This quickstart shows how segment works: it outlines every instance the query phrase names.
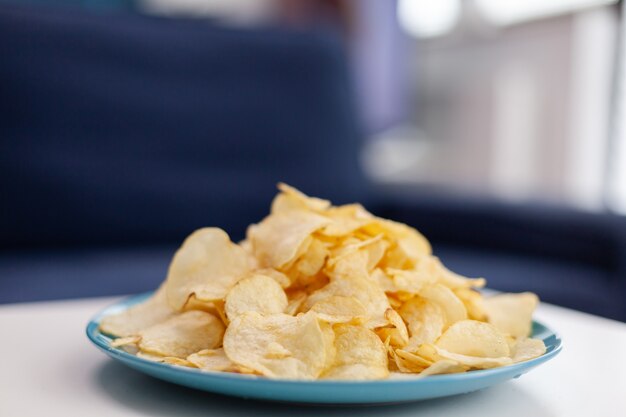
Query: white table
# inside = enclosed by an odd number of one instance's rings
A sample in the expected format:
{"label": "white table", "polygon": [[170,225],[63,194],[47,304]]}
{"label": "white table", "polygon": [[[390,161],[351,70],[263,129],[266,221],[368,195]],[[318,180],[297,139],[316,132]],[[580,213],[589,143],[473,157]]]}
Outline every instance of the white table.
{"label": "white table", "polygon": [[561,334],[564,341],[564,351],[556,358],[516,380],[472,394],[394,406],[364,407],[310,407],[246,400],[207,393],[173,385],[141,374],[111,360],[89,343],[83,331],[88,319],[101,308],[113,302],[113,298],[21,304],[0,306],[0,417],[56,416],[271,416],[305,416],[316,415],[339,416],[358,415],[415,416],[505,416],[626,417],[626,324],[597,317],[550,305],[542,305],[536,316]]}

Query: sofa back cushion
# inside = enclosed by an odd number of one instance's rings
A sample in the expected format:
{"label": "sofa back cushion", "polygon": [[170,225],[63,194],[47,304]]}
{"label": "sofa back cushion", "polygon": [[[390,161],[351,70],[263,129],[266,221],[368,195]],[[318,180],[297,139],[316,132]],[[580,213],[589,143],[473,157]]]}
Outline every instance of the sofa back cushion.
{"label": "sofa back cushion", "polygon": [[266,214],[277,182],[285,181],[307,192],[341,201],[358,201],[361,179],[357,161],[358,134],[341,43],[328,34],[271,29],[246,30],[227,28],[205,21],[165,19],[126,14],[90,14],[82,11],[8,6],[0,6],[0,211],[0,247],[134,243],[179,240],[195,228],[206,226],[224,227],[236,240],[244,235],[245,226]]}

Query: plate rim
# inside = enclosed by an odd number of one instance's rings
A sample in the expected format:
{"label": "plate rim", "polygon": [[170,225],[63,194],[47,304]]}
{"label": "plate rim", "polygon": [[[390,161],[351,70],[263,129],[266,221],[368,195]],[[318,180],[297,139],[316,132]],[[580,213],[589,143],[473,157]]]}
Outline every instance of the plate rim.
{"label": "plate rim", "polygon": [[563,345],[562,337],[555,331],[540,321],[533,319],[531,324],[540,326],[550,334],[546,337],[555,338],[556,342],[553,349],[536,358],[521,362],[494,368],[453,374],[430,375],[422,378],[406,376],[406,378],[390,379],[362,380],[304,380],[280,378],[268,378],[261,376],[203,370],[148,360],[110,346],[108,342],[111,338],[99,330],[99,324],[104,317],[119,311],[126,309],[148,298],[155,291],[150,291],[125,297],[107,306],[94,315],[88,322],[85,329],[86,335],[92,344],[104,352],[123,361],[133,361],[157,370],[165,369],[197,376],[201,375],[211,379],[246,382],[251,383],[257,382],[264,385],[281,384],[299,385],[303,387],[310,386],[365,386],[381,384],[390,385],[414,385],[418,384],[459,382],[484,377],[494,376],[504,373],[510,373],[515,374],[519,370],[519,375],[555,357],[562,351]]}

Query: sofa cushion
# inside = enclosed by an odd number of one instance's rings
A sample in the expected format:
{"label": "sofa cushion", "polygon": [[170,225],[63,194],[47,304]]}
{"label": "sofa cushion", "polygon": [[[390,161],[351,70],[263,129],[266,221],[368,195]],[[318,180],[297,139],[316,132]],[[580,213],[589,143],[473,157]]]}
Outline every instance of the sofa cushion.
{"label": "sofa cushion", "polygon": [[0,254],[0,303],[7,303],[100,296],[129,294],[153,290],[163,281],[167,274],[167,269],[176,247],[114,248],[32,251],[21,252],[9,251]]}
{"label": "sofa cushion", "polygon": [[0,248],[125,244],[179,241],[193,229],[203,226],[220,226],[239,240],[248,224],[264,216],[278,181],[286,181],[311,193],[345,201],[359,200],[360,179],[357,157],[358,133],[344,61],[345,55],[338,39],[330,34],[274,29],[231,29],[202,20],[165,19],[128,14],[96,13],[55,8],[0,5],[0,186],[3,203],[0,208]]}

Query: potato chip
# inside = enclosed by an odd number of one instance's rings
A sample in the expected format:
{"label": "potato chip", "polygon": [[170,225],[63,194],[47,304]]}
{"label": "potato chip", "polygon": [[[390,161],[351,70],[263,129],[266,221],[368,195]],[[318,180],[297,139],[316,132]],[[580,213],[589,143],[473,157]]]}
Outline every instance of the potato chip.
{"label": "potato chip", "polygon": [[367,312],[363,304],[353,297],[331,296],[316,303],[311,307],[310,311],[317,313],[318,317],[329,323],[346,323],[350,322],[361,323],[366,322],[368,317]]}
{"label": "potato chip", "polygon": [[471,320],[462,320],[452,325],[440,336],[435,345],[450,352],[470,356],[489,358],[508,357],[510,354],[509,346],[503,334],[494,326],[488,323]]}
{"label": "potato chip", "polygon": [[462,301],[448,288],[440,284],[435,284],[427,287],[420,291],[421,296],[439,305],[445,313],[446,317],[446,323],[445,328],[461,320],[465,320],[467,317],[467,311]]}
{"label": "potato chip", "polygon": [[171,307],[176,310],[182,309],[191,295],[195,295],[196,299],[200,301],[211,301],[223,299],[234,284],[249,271],[248,257],[243,249],[231,242],[227,234],[219,228],[204,228],[196,231],[189,236],[175,255],[170,265],[165,285],[168,301]]}
{"label": "potato chip", "polygon": [[331,219],[331,223],[324,227],[320,233],[327,236],[338,237],[349,235],[372,221],[375,218],[359,204],[350,204],[337,207],[331,207],[326,210],[325,215]]}
{"label": "potato chip", "polygon": [[408,331],[410,336],[408,345],[410,349],[415,349],[424,343],[433,343],[442,334],[446,321],[446,316],[442,308],[437,304],[431,301],[418,296],[412,298],[404,303],[400,309],[399,314],[407,324]]}
{"label": "potato chip", "polygon": [[307,299],[305,303],[305,308],[309,309],[316,303],[332,296],[354,297],[366,308],[368,317],[368,327],[373,328],[383,326],[387,324],[387,320],[384,316],[386,310],[390,307],[389,302],[385,294],[377,283],[369,277],[367,270],[367,252],[357,251],[346,256],[337,261],[334,270],[329,272],[331,279],[329,284],[319,290],[312,293]]}
{"label": "potato chip", "polygon": [[136,356],[143,359],[161,363],[166,363],[166,364],[182,366],[189,367],[196,367],[194,364],[184,359],[168,356],[162,356],[144,352],[139,351]]}
{"label": "potato chip", "polygon": [[378,217],[363,228],[371,235],[384,234],[397,244],[398,249],[409,259],[416,259],[423,255],[430,255],[432,251],[430,244],[426,238],[416,230],[404,224]]}
{"label": "potato chip", "polygon": [[225,355],[223,348],[217,349],[206,349],[192,354],[187,357],[186,360],[198,368],[205,371],[236,372],[238,371],[238,367]]}
{"label": "potato chip", "polygon": [[288,299],[288,304],[284,312],[285,314],[294,315],[299,312],[301,307],[307,299],[308,295],[306,291],[301,290],[292,290],[287,293]]}
{"label": "potato chip", "polygon": [[239,281],[229,292],[226,297],[225,306],[225,310],[227,318],[232,321],[235,317],[245,312],[254,311],[264,314],[272,314],[283,313],[288,304],[287,296],[280,285],[273,278],[256,273]]}
{"label": "potato chip", "polygon": [[104,333],[118,337],[137,335],[140,331],[158,323],[162,322],[176,314],[167,302],[165,286],[161,285],[154,295],[144,302],[140,304],[136,305],[117,314],[107,316],[103,318],[100,324],[100,330]]}
{"label": "potato chip", "polygon": [[328,268],[331,269],[335,266],[338,261],[350,256],[354,256],[357,251],[361,251],[361,256],[365,256],[365,265],[364,263],[365,270],[369,270],[369,266],[370,262],[369,258],[370,252],[362,249],[374,244],[382,240],[383,234],[372,237],[367,237],[364,241],[353,237],[343,241],[340,247],[336,248],[333,252],[328,262]]}
{"label": "potato chip", "polygon": [[422,357],[415,354],[402,349],[396,349],[392,356],[400,372],[409,373],[419,373],[430,366],[432,362]]}
{"label": "potato chip", "polygon": [[392,282],[386,286],[392,292],[403,292],[411,294],[417,294],[426,286],[434,283],[434,275],[426,273],[418,269],[404,270],[393,268],[387,268],[385,271],[386,275]]}
{"label": "potato chip", "polygon": [[384,327],[376,330],[376,334],[383,340],[389,339],[390,346],[398,347],[403,347],[407,345],[409,341],[409,334],[406,326],[400,315],[392,308],[388,308],[385,313],[385,317],[391,327]]}
{"label": "potato chip", "polygon": [[469,319],[481,321],[487,321],[486,311],[483,304],[483,298],[481,294],[477,291],[471,288],[455,288],[453,291],[458,298],[462,301],[467,311],[468,317]]}
{"label": "potato chip", "polygon": [[225,311],[225,304],[223,300],[205,301],[200,301],[193,295],[189,297],[189,298],[182,311],[188,311],[195,310],[204,311],[213,315],[220,318],[224,325],[228,325],[229,320],[226,316]]}
{"label": "potato chip", "polygon": [[328,224],[330,220],[323,216],[312,212],[301,210],[291,210],[266,217],[262,222],[248,229],[248,238],[252,243],[255,255],[262,267],[270,267],[279,269],[296,260],[300,250],[312,233]]}
{"label": "potato chip", "polygon": [[378,283],[379,287],[387,294],[390,303],[394,303],[397,301],[399,301],[396,292],[396,288],[392,280],[388,277],[386,273],[379,268],[375,268],[370,274],[370,278]]}
{"label": "potato chip", "polygon": [[543,341],[538,339],[522,338],[516,342],[513,346],[511,350],[511,357],[514,363],[522,362],[528,360],[533,359],[542,355],[546,352],[546,347]]}
{"label": "potato chip", "polygon": [[202,311],[187,311],[171,318],[162,323],[153,326],[140,332],[139,349],[144,352],[164,356],[170,356],[184,359],[192,353],[205,349],[211,349],[221,345],[224,330],[224,326],[221,320],[210,314]]}
{"label": "potato chip", "polygon": [[387,360],[387,353],[385,347],[379,338],[369,329],[361,325],[339,324],[334,326],[336,355],[333,365],[322,375],[322,379],[353,380],[361,380],[386,378],[389,374]]}
{"label": "potato chip", "polygon": [[390,245],[386,240],[380,239],[365,247],[364,250],[368,252],[368,257],[367,270],[372,271],[379,265],[385,254]]}
{"label": "potato chip", "polygon": [[[326,336],[322,327],[329,325],[319,320],[314,312],[294,317],[284,314],[277,314],[264,316],[256,312],[247,312],[236,317],[230,324],[226,331],[224,338],[224,350],[228,358],[235,363],[272,378],[305,379],[314,379],[318,377],[327,365],[329,352],[332,352],[332,341]],[[283,355],[276,357],[276,353],[279,346],[285,351]]]}
{"label": "potato chip", "polygon": [[532,321],[532,315],[538,303],[538,297],[532,293],[527,292],[516,294],[499,294],[483,299],[483,305],[489,322],[505,333],[507,333],[515,337],[525,337],[529,335],[531,331]]}
{"label": "potato chip", "polygon": [[271,210],[272,214],[295,210],[300,210],[304,209],[318,212],[322,212],[330,207],[330,201],[308,196],[296,189],[284,183],[279,183],[278,188],[281,192],[277,196],[272,203]]}
{"label": "potato chip", "polygon": [[438,354],[434,344],[428,343],[422,343],[419,347],[414,353],[419,356],[433,363],[442,359]]}
{"label": "potato chip", "polygon": [[283,273],[272,268],[259,268],[254,271],[254,273],[267,276],[272,278],[284,289],[290,287],[292,283],[290,279]]}
{"label": "potato chip", "polygon": [[447,359],[441,359],[428,367],[421,372],[419,376],[424,377],[431,375],[446,374],[455,373],[459,373],[467,371],[470,367],[462,365],[455,361]]}
{"label": "potato chip", "polygon": [[142,337],[139,336],[130,336],[126,337],[123,337],[115,339],[110,342],[110,346],[114,348],[121,348],[126,352],[132,354],[137,354],[139,350],[138,345]]}
{"label": "potato chip", "polygon": [[329,251],[324,243],[317,239],[312,239],[312,240],[306,252],[299,257],[295,264],[295,270],[300,276],[309,277],[315,276],[321,271],[325,264],[326,260],[329,255]]}
{"label": "potato chip", "polygon": [[260,268],[258,259],[254,255],[253,249],[252,245],[250,241],[246,239],[239,242],[238,241],[238,246],[243,249],[247,256],[249,268],[253,270]]}
{"label": "potato chip", "polygon": [[[439,347],[431,345],[436,353],[436,362],[442,359],[450,360],[467,367],[477,369],[487,369],[502,366],[509,365],[513,363],[512,359],[509,357],[479,357],[460,354],[451,352]],[[419,353],[421,354],[423,350],[428,346],[423,344],[420,348]]]}
{"label": "potato chip", "polygon": [[[396,293],[387,293],[388,300],[390,304],[390,306],[396,310],[399,310],[407,299],[404,296],[404,294]],[[379,271],[379,269],[377,269],[372,272],[372,278],[376,278],[377,271]],[[384,291],[384,289],[380,283],[379,285]],[[379,282],[378,279],[377,282]]]}

